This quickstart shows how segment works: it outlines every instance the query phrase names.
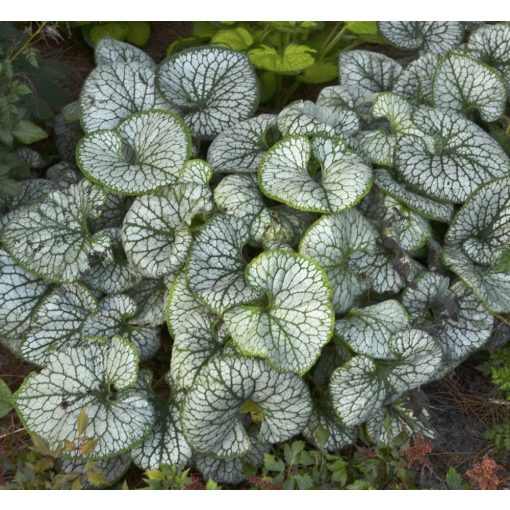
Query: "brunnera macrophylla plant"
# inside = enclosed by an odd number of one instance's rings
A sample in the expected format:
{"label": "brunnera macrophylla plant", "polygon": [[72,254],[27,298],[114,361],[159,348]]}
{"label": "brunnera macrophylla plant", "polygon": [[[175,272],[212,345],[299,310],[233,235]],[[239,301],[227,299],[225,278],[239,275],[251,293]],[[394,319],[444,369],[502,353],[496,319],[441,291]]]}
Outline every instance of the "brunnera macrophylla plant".
{"label": "brunnera macrophylla plant", "polygon": [[[88,418],[84,434],[96,442],[86,458],[120,464],[120,473],[131,461],[143,469],[155,469],[162,463],[196,467],[204,476],[226,484],[243,480],[243,465],[260,466],[270,446],[300,435],[315,445],[333,451],[356,442],[359,433],[375,442],[387,442],[402,430],[431,435],[426,409],[419,416],[406,405],[411,391],[445,375],[489,340],[498,314],[510,314],[510,159],[489,132],[505,115],[510,84],[510,28],[505,24],[475,25],[456,22],[381,22],[378,27],[385,40],[407,52],[401,62],[374,51],[354,50],[339,54],[339,84],[322,89],[316,101],[296,101],[279,112],[257,114],[259,93],[255,74],[245,55],[219,47],[198,47],[178,53],[157,64],[138,48],[105,37],[96,45],[96,67],[85,80],[79,102],[65,108],[58,120],[57,143],[64,161],[48,169],[46,177],[23,182],[23,191],[1,218],[0,285],[0,335],[2,344],[38,367],[14,394],[13,403],[26,428],[53,446],[76,439],[77,416],[84,412]],[[154,378],[146,362],[162,355],[169,371]],[[170,391],[160,391],[164,380]]]}

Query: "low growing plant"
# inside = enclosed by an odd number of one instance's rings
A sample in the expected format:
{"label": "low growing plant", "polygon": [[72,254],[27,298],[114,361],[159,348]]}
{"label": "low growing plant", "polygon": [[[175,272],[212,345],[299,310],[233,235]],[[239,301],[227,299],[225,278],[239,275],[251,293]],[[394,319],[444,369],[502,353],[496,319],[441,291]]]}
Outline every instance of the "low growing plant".
{"label": "low growing plant", "polygon": [[[80,434],[96,440],[91,452],[66,452],[88,461],[134,463],[143,470],[158,470],[163,463],[179,471],[193,465],[204,477],[226,485],[241,482],[245,463],[261,468],[271,447],[299,436],[331,453],[356,442],[358,435],[378,445],[390,444],[400,434],[431,436],[426,410],[412,411],[407,398],[412,390],[444,376],[489,340],[497,317],[510,313],[509,224],[510,198],[510,159],[488,130],[506,112],[509,62],[501,48],[510,43],[510,28],[505,24],[475,26],[458,22],[381,22],[378,29],[388,42],[409,51],[406,65],[381,53],[364,50],[342,51],[339,56],[339,85],[323,88],[316,102],[299,100],[275,114],[257,114],[260,94],[257,76],[246,54],[216,46],[195,47],[171,55],[158,65],[140,49],[105,37],[95,47],[96,67],[85,81],[79,103],[64,108],[56,143],[76,149],[75,163],[71,151],[40,180],[27,181],[27,190],[2,219],[0,265],[0,334],[3,344],[41,368],[27,377],[12,399],[26,430],[43,438],[51,449],[77,436],[77,417],[83,412],[89,417]],[[154,378],[147,362],[171,344],[167,376]],[[293,487],[307,488],[308,480],[294,478]]]}

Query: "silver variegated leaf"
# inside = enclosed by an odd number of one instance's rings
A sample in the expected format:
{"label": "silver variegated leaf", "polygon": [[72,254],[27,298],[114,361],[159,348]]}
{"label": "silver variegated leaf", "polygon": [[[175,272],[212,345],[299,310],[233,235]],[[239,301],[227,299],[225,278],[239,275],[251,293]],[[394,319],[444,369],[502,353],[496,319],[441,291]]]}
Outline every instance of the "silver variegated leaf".
{"label": "silver variegated leaf", "polygon": [[380,130],[375,130],[371,131],[360,131],[356,136],[356,140],[359,146],[359,153],[373,165],[388,167],[393,166],[394,160],[394,156],[397,140],[393,134]]}
{"label": "silver variegated leaf", "polygon": [[179,173],[190,154],[190,140],[188,131],[182,120],[170,112],[158,110],[136,113],[126,118],[113,130],[100,130],[85,136],[80,142],[77,149],[77,161],[80,168],[87,177],[110,190],[123,195],[132,195],[143,194],[175,183]]}
{"label": "silver variegated leaf", "polygon": [[37,306],[50,290],[51,286],[38,278],[18,265],[5,251],[0,249],[0,337],[11,350],[18,351],[20,344],[20,339],[29,329],[33,313]]}
{"label": "silver variegated leaf", "polygon": [[464,28],[462,22],[452,21],[382,21],[378,23],[379,31],[384,38],[393,45],[406,50],[417,50],[439,54],[443,54],[454,48],[461,43],[464,35]]}
{"label": "silver variegated leaf", "polygon": [[91,269],[83,276],[82,280],[90,289],[106,294],[114,294],[124,292],[132,288],[141,280],[141,276],[138,271],[128,263],[122,244],[121,236],[121,232],[119,228],[109,228],[99,233],[110,237],[111,243],[111,256],[101,259],[96,262],[91,264]]}
{"label": "silver variegated leaf", "polygon": [[260,255],[249,264],[246,270],[246,282],[258,293],[265,296],[269,305],[253,305],[236,307],[226,313],[224,317],[225,323],[235,345],[245,354],[266,358],[270,364],[281,370],[304,374],[311,368],[320,354],[322,348],[329,340],[332,334],[334,315],[330,301],[331,291],[326,275],[313,261],[297,254],[280,251],[269,251]]}
{"label": "silver variegated leaf", "polygon": [[400,94],[405,97],[418,103],[433,104],[433,93],[432,91],[434,75],[441,56],[434,53],[424,53],[410,63],[402,72],[397,79],[394,86],[394,92]]}
{"label": "silver variegated leaf", "polygon": [[430,332],[438,342],[449,364],[459,362],[484,344],[491,334],[494,320],[474,296],[460,282],[448,289],[449,279],[438,274],[429,272],[424,272],[414,279],[414,286],[406,288],[402,294],[402,303],[409,312],[415,323]]}
{"label": "silver variegated leaf", "polygon": [[345,318],[335,321],[335,334],[341,339],[347,342],[350,347],[356,352],[376,359],[392,359],[389,340],[397,332],[408,327],[410,323],[408,314],[405,308],[396,300],[387,300],[380,303],[359,309],[353,307]]}
{"label": "silver variegated leaf", "polygon": [[131,451],[131,456],[134,463],[142,470],[159,469],[161,464],[175,465],[176,467],[181,469],[187,466],[191,459],[192,453],[191,448],[187,442],[182,431],[179,414],[179,410],[176,403],[163,401],[156,397],[153,401],[156,412],[154,427],[145,438],[142,443]]}
{"label": "silver variegated leaf", "polygon": [[423,132],[423,136],[403,135],[399,138],[396,154],[396,168],[404,180],[426,194],[439,200],[454,203],[461,203],[481,185],[495,178],[505,176],[510,170],[510,163],[508,157],[496,141],[475,124],[457,114],[429,108],[423,107],[414,112],[413,121]]}
{"label": "silver variegated leaf", "polygon": [[40,373],[31,373],[14,396],[16,408],[27,429],[45,439],[52,450],[66,440],[74,443],[79,435],[77,421],[82,408],[90,420],[81,435],[98,441],[90,456],[92,458],[107,458],[124,452],[141,442],[152,426],[155,412],[146,389],[138,384],[138,358],[134,347],[122,337],[116,337],[108,342],[96,340],[76,348],[70,348],[50,356],[46,365]]}
{"label": "silver variegated leaf", "polygon": [[[357,435],[355,428],[347,427],[341,423],[339,419],[335,416],[330,407],[321,409],[314,410],[310,420],[303,434],[308,441],[317,448],[323,448],[330,452],[336,452],[339,450],[355,443]],[[328,434],[325,442],[321,441],[326,432]]]}
{"label": "silver variegated leaf", "polygon": [[134,324],[133,321],[137,313],[137,305],[135,300],[124,293],[111,296],[107,296],[101,301],[98,311],[90,315],[85,320],[81,332],[82,338],[93,337],[109,338],[115,335],[122,336],[131,342],[136,348],[142,361],[150,359],[156,352],[160,345],[160,333],[157,328]]}
{"label": "silver variegated leaf", "polygon": [[73,283],[59,286],[44,298],[34,314],[32,326],[21,346],[21,353],[25,358],[33,363],[40,365],[46,364],[52,352],[59,351],[66,347],[76,347],[82,339],[82,329],[86,319],[89,315],[98,312],[98,303],[95,297],[89,289],[78,283]]}
{"label": "silver variegated leaf", "polygon": [[207,187],[213,174],[213,170],[210,164],[200,159],[191,159],[185,163],[177,178],[177,184],[192,184]]}
{"label": "silver variegated leaf", "polygon": [[[262,192],[269,197],[297,209],[312,212],[328,213],[337,212],[352,207],[368,193],[372,183],[372,171],[356,154],[344,152],[344,145],[342,141],[329,141],[336,145],[332,152],[323,153],[322,148],[326,142],[322,136],[312,142],[305,137],[292,136],[284,139],[270,149],[264,159],[259,174],[259,182]],[[313,177],[309,171],[309,165],[313,155],[321,165],[320,180]]]}
{"label": "silver variegated leaf", "polygon": [[344,313],[351,308],[356,299],[369,288],[370,284],[358,273],[349,266],[349,258],[357,252],[378,253],[377,240],[379,236],[377,231],[369,221],[357,210],[352,209],[342,213],[323,217],[313,224],[300,241],[299,252],[315,260],[324,270],[332,287],[334,308],[337,313]]}
{"label": "silver variegated leaf", "polygon": [[220,353],[226,340],[226,335],[218,317],[207,309],[190,291],[187,285],[185,275],[178,274],[170,291],[166,312],[166,316],[168,327],[174,339],[172,350],[172,358],[170,367],[169,378],[177,387],[187,389],[191,387],[196,376],[212,357]]}
{"label": "silver variegated leaf", "polygon": [[241,122],[219,134],[210,145],[207,154],[207,159],[216,173],[255,173],[265,153],[277,140],[279,136],[276,127],[276,115],[262,114]]}
{"label": "silver variegated leaf", "polygon": [[259,89],[255,72],[246,55],[229,49],[217,47],[189,48],[170,56],[160,64],[158,71],[158,86],[162,95],[170,104],[183,112],[183,119],[195,136],[210,139],[239,122],[248,119],[257,109],[259,98]]}
{"label": "silver variegated leaf", "polygon": [[510,312],[510,272],[506,271],[501,271],[494,267],[490,266],[481,266],[472,262],[465,254],[457,250],[451,249],[445,249],[441,257],[445,265],[455,273],[473,293],[490,311],[498,313],[506,313]]}
{"label": "silver variegated leaf", "polygon": [[375,410],[383,405],[385,397],[385,390],[384,385],[377,373],[377,368],[374,362],[370,358],[363,356],[357,356],[335,370],[331,378],[329,389],[333,408],[345,426],[350,427],[360,424],[367,420]]}
{"label": "silver variegated leaf", "polygon": [[191,223],[197,215],[210,213],[213,207],[212,195],[208,187],[189,184],[177,184],[168,192],[160,196],[154,195],[146,195],[136,198],[126,216],[123,223],[122,234],[123,244],[129,261],[144,276],[150,278],[158,278],[164,275],[175,273],[182,267],[188,255],[193,240],[190,228]]}
{"label": "silver variegated leaf", "polygon": [[152,326],[157,326],[163,324],[165,320],[165,305],[168,292],[166,282],[162,279],[144,279],[135,287],[125,292],[136,301],[138,311],[135,319],[137,324]]}
{"label": "silver variegated leaf", "polygon": [[353,51],[340,52],[339,61],[339,66],[340,84],[349,88],[356,89],[366,103],[372,103],[375,99],[377,93],[392,90],[395,82],[402,70],[401,65],[389,57],[383,54],[365,50],[351,50]]}
{"label": "silver variegated leaf", "polygon": [[357,132],[360,128],[360,124],[357,114],[351,110],[338,108],[334,109],[324,106],[316,104],[308,100],[298,100],[285,107],[278,116],[278,127],[282,135],[301,135],[308,136],[316,134],[324,134],[330,136],[343,136],[347,137]]}
{"label": "silver variegated leaf", "polygon": [[433,94],[435,106],[443,109],[467,113],[474,109],[478,110],[482,119],[487,122],[494,122],[504,113],[506,104],[506,88],[504,82],[498,73],[486,64],[463,55],[449,54],[439,62],[433,81]]}
{"label": "silver variegated leaf", "polygon": [[97,66],[108,66],[117,63],[136,63],[141,64],[151,69],[155,69],[156,65],[152,58],[141,49],[128,43],[114,39],[110,37],[102,37],[97,43],[94,49],[95,61]]}
{"label": "silver variegated leaf", "polygon": [[90,268],[91,257],[96,254],[102,256],[109,251],[109,240],[103,236],[90,234],[87,227],[87,220],[96,217],[105,199],[105,193],[85,180],[64,190],[52,192],[41,202],[30,205],[15,212],[1,233],[2,243],[11,256],[23,267],[48,281],[61,282],[70,282],[75,281]]}
{"label": "silver variegated leaf", "polygon": [[137,62],[126,62],[116,61],[118,62],[101,65],[93,69],[85,81],[80,96],[80,104],[82,115],[82,125],[85,132],[90,133],[99,130],[110,130],[116,128],[123,120],[136,113],[151,110],[157,107],[156,75],[153,69],[145,64]]}
{"label": "silver variegated leaf", "polygon": [[308,387],[297,375],[276,372],[261,360],[228,356],[223,358],[215,358],[203,369],[185,398],[181,413],[181,418],[187,440],[195,451],[206,454],[214,454],[218,457],[231,458],[245,454],[251,449],[251,441],[248,432],[242,422],[243,411],[248,413],[261,423],[258,437],[259,441],[273,443],[286,440],[301,432],[309,421],[311,410],[311,404]]}
{"label": "silver variegated leaf", "polygon": [[407,187],[405,183],[396,181],[389,171],[385,169],[376,169],[374,172],[374,180],[377,186],[387,194],[421,215],[421,216],[446,223],[451,221],[454,211],[453,205],[442,203],[416,193]]}
{"label": "silver variegated leaf", "polygon": [[187,267],[190,290],[196,294],[213,310],[218,313],[222,313],[230,307],[259,298],[262,293],[249,287],[244,278],[245,258],[242,252],[242,247],[248,242],[249,234],[248,226],[244,221],[233,216],[225,215],[218,215],[209,222],[198,235],[192,247]]}
{"label": "silver variegated leaf", "polygon": [[450,225],[445,240],[446,245],[453,248],[461,247],[465,254],[473,261],[480,264],[490,264],[500,258],[504,250],[510,248],[510,177],[506,177],[491,182],[481,187],[472,194],[462,208],[458,211]]}
{"label": "silver variegated leaf", "polygon": [[356,110],[356,103],[351,90],[349,88],[339,85],[322,88],[317,98],[316,105],[334,110],[339,109]]}

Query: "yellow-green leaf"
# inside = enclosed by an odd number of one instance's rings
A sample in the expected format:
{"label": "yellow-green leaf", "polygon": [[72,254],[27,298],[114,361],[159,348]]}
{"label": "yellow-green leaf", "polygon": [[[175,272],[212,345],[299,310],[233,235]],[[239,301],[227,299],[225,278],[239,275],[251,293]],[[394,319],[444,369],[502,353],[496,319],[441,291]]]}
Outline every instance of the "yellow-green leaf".
{"label": "yellow-green leaf", "polygon": [[375,21],[347,21],[345,26],[347,30],[355,34],[360,35],[377,35],[378,31],[377,22]]}
{"label": "yellow-green leaf", "polygon": [[127,22],[128,28],[126,35],[126,41],[137,46],[141,47],[145,45],[148,41],[150,37],[151,31],[150,23],[146,21],[131,21]]}
{"label": "yellow-green leaf", "polygon": [[225,46],[234,50],[241,51],[245,50],[252,45],[254,41],[253,37],[249,31],[241,26],[233,29],[223,29],[218,31],[211,39],[211,43]]}
{"label": "yellow-green leaf", "polygon": [[279,52],[273,47],[266,45],[262,45],[249,51],[249,56],[252,63],[255,67],[283,74],[289,73],[290,74],[297,73],[311,66],[315,63],[314,53],[317,51],[305,45],[291,43],[284,49],[283,54]]}
{"label": "yellow-green leaf", "polygon": [[35,124],[30,121],[26,120],[21,120],[16,123],[13,129],[13,134],[16,139],[21,142],[25,144],[30,144],[48,137],[48,134],[41,128]]}
{"label": "yellow-green leaf", "polygon": [[320,84],[329,82],[337,79],[338,75],[338,64],[331,62],[320,62],[314,64],[305,70],[301,76],[300,75],[300,80],[306,83],[316,84]]}
{"label": "yellow-green leaf", "polygon": [[86,413],[85,408],[82,408],[77,418],[77,429],[78,435],[82,435],[86,428],[89,422],[88,417]]}
{"label": "yellow-green leaf", "polygon": [[94,487],[98,487],[105,484],[106,480],[105,476],[103,473],[95,471],[90,471],[86,473],[87,479]]}
{"label": "yellow-green leaf", "polygon": [[7,384],[0,378],[0,418],[5,416],[13,409],[12,402],[12,394]]}

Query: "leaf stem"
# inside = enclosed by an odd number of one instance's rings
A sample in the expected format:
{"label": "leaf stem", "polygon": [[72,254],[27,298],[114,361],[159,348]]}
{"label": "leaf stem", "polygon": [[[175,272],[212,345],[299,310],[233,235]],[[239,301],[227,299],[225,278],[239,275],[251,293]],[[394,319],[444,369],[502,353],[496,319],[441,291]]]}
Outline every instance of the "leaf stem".
{"label": "leaf stem", "polygon": [[37,37],[39,34],[43,29],[49,22],[47,21],[43,21],[39,26],[35,32],[27,39],[21,48],[17,51],[16,51],[12,57],[8,57],[11,62],[17,59],[30,45]]}

